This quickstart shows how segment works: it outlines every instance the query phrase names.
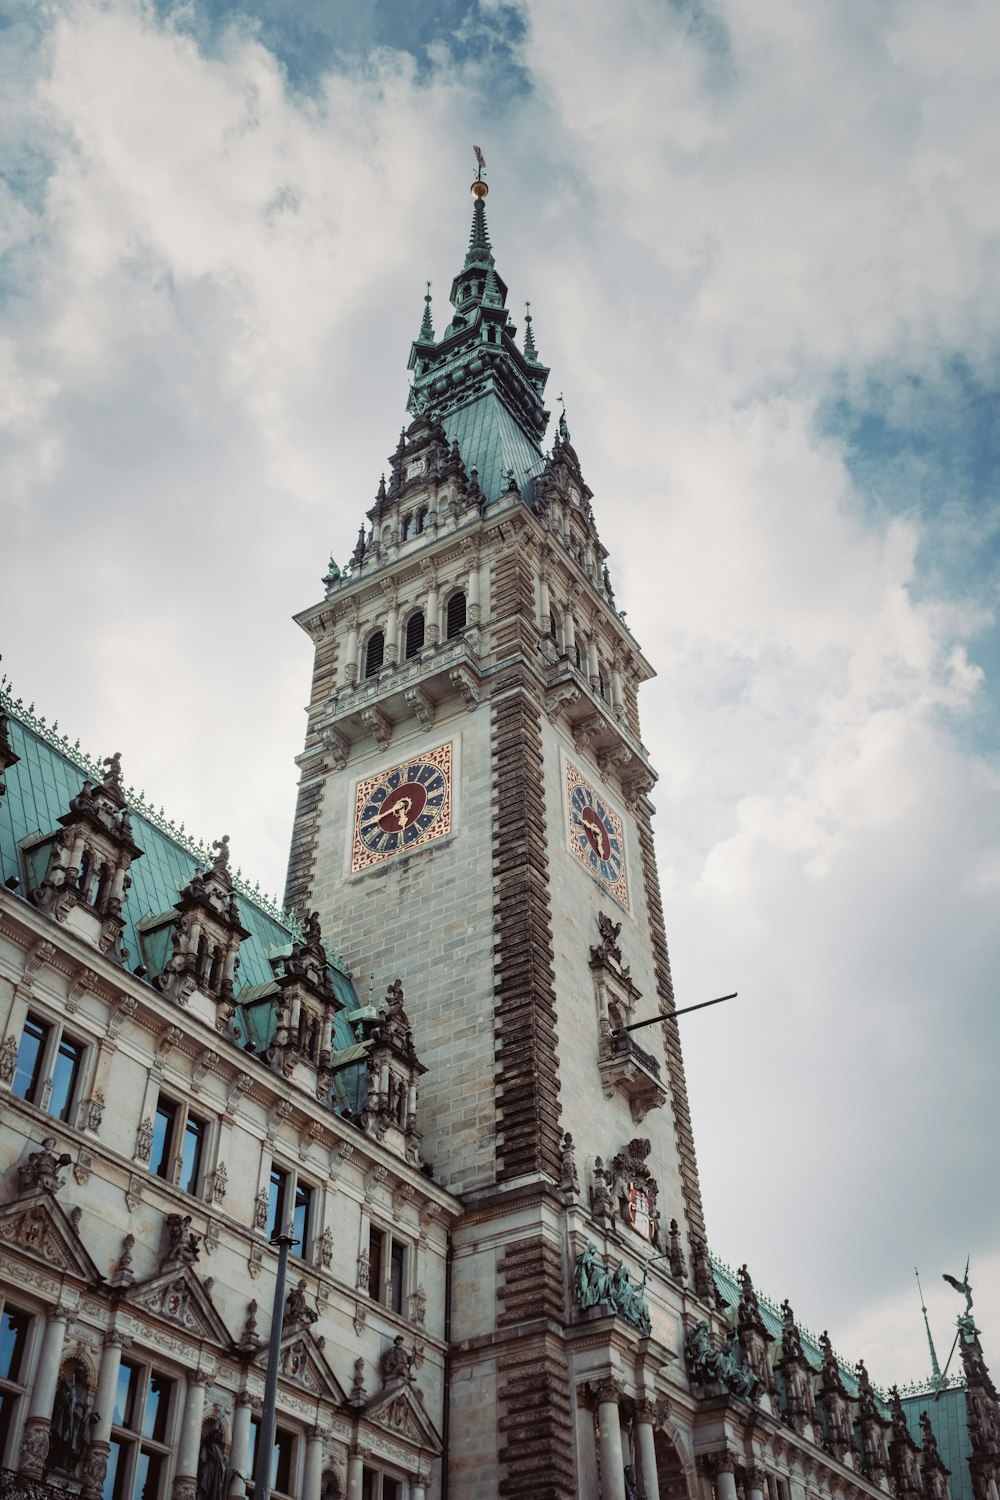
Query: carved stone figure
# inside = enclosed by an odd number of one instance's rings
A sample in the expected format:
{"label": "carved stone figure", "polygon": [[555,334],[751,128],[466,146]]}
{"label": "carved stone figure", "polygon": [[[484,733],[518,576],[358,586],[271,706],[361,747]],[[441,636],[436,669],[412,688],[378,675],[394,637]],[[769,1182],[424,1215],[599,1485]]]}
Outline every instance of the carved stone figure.
{"label": "carved stone figure", "polygon": [[707,1323],[700,1321],[688,1330],[685,1341],[685,1354],[689,1375],[693,1383],[701,1385],[723,1385],[736,1395],[753,1402],[757,1401],[760,1391],[760,1381],[744,1361],[736,1330],[731,1331],[723,1348],[717,1348],[712,1343]]}
{"label": "carved stone figure", "polygon": [[579,1193],[579,1179],[576,1162],[574,1141],[570,1132],[565,1132],[561,1147],[560,1178],[560,1190],[576,1195]]}
{"label": "carved stone figure", "polygon": [[668,1246],[668,1257],[671,1274],[676,1281],[684,1281],[687,1277],[687,1270],[685,1265],[678,1223],[675,1218],[670,1220]]}
{"label": "carved stone figure", "polygon": [[189,1230],[192,1220],[191,1215],[169,1214],[165,1220],[167,1235],[167,1251],[162,1265],[182,1264],[191,1266],[199,1259],[201,1236]]}
{"label": "carved stone figure", "polygon": [[396,1335],[392,1346],[383,1353],[381,1361],[381,1370],[385,1385],[409,1379],[413,1357],[405,1348],[403,1335]]}
{"label": "carved stone figure", "polygon": [[14,1077],[18,1052],[18,1043],[16,1037],[10,1035],[5,1039],[0,1051],[0,1082],[9,1085]]}
{"label": "carved stone figure", "polygon": [[606,1269],[597,1256],[596,1245],[590,1241],[577,1260],[574,1272],[574,1287],[578,1305],[582,1310],[608,1301],[609,1276]]}
{"label": "carved stone figure", "polygon": [[139,1161],[148,1163],[151,1156],[153,1137],[153,1124],[151,1119],[147,1117],[142,1121],[137,1132],[136,1149],[136,1157]]}
{"label": "carved stone figure", "polygon": [[43,1140],[41,1149],[30,1153],[26,1162],[17,1166],[21,1194],[38,1189],[55,1194],[64,1186],[65,1180],[59,1173],[72,1162],[71,1156],[65,1152],[55,1155],[56,1139],[48,1136]]}
{"label": "carved stone figure", "polygon": [[94,1415],[89,1399],[89,1391],[83,1367],[77,1362],[59,1379],[54,1400],[48,1457],[50,1466],[69,1472],[75,1471],[89,1440],[89,1430]]}
{"label": "carved stone figure", "polygon": [[220,1412],[217,1407],[204,1429],[198,1458],[197,1493],[199,1500],[223,1500],[227,1493],[231,1471],[227,1466],[225,1450],[225,1431]]}
{"label": "carved stone figure", "polygon": [[601,1157],[597,1156],[594,1163],[593,1176],[594,1180],[590,1190],[591,1210],[595,1217],[609,1216],[613,1212],[611,1196],[607,1188],[603,1161]]}
{"label": "carved stone figure", "polygon": [[288,1322],[304,1322],[310,1325],[317,1320],[319,1315],[318,1310],[309,1304],[307,1298],[307,1285],[304,1279],[299,1281],[297,1285],[287,1296],[285,1310],[285,1317]]}

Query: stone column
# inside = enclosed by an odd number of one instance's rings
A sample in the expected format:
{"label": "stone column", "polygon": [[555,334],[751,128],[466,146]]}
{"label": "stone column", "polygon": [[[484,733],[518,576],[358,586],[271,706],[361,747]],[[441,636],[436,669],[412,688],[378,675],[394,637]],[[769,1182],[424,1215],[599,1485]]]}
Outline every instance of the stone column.
{"label": "stone column", "polygon": [[599,684],[599,663],[596,643],[592,637],[587,646],[588,675],[592,688],[597,691]]}
{"label": "stone column", "polygon": [[598,1383],[597,1390],[602,1489],[602,1500],[627,1500],[624,1473],[624,1461],[620,1421],[619,1402],[622,1388],[613,1377],[607,1377]]}
{"label": "stone column", "polygon": [[411,1500],[425,1500],[427,1487],[430,1481],[430,1475],[422,1471],[419,1471],[412,1482],[411,1489]]}
{"label": "stone column", "polygon": [[229,1491],[229,1500],[241,1500],[246,1494],[247,1469],[249,1457],[252,1408],[252,1398],[247,1391],[237,1394],[233,1419],[232,1436],[229,1463],[233,1476]]}
{"label": "stone column", "polygon": [[766,1471],[762,1468],[754,1466],[746,1470],[746,1481],[749,1492],[749,1500],[764,1500],[766,1492]]}
{"label": "stone column", "polygon": [[737,1490],[735,1476],[735,1459],[730,1453],[721,1453],[716,1460],[716,1490],[717,1500],[737,1500]]}
{"label": "stone column", "polygon": [[473,625],[479,624],[481,612],[479,562],[477,558],[474,558],[469,571],[467,600],[468,606],[468,624]]}
{"label": "stone column", "polygon": [[660,1494],[655,1451],[655,1431],[656,1407],[650,1399],[643,1399],[636,1403],[636,1427],[641,1475],[641,1491],[651,1500],[655,1500]]}
{"label": "stone column", "polygon": [[550,627],[551,611],[551,604],[548,583],[543,573],[539,581],[539,629],[543,635],[548,635]]}
{"label": "stone column", "polygon": [[58,1381],[67,1324],[71,1315],[70,1310],[58,1305],[47,1312],[47,1322],[39,1364],[31,1397],[19,1454],[18,1469],[21,1474],[34,1479],[41,1479],[48,1454],[52,1410]]}
{"label": "stone column", "polygon": [[112,1331],[105,1338],[94,1401],[94,1412],[89,1449],[83,1465],[82,1500],[100,1500],[106,1479],[110,1440],[123,1348],[129,1341],[125,1335]]}
{"label": "stone column", "polygon": [[571,611],[567,608],[564,617],[564,650],[567,656],[573,658],[576,640],[575,631],[575,624]]}
{"label": "stone column", "polygon": [[345,681],[350,684],[354,684],[357,680],[358,672],[358,665],[359,631],[358,622],[355,618],[349,625],[345,653]]}
{"label": "stone column", "polygon": [[306,1437],[306,1446],[302,1500],[320,1500],[322,1485],[323,1447],[324,1431],[317,1427],[309,1430]]}
{"label": "stone column", "polygon": [[197,1475],[203,1425],[206,1384],[206,1377],[198,1370],[188,1382],[171,1500],[195,1500],[197,1484]]}
{"label": "stone column", "polygon": [[363,1466],[361,1452],[356,1448],[352,1448],[349,1455],[348,1464],[347,1491],[347,1500],[362,1500]]}
{"label": "stone column", "polygon": [[384,635],[384,663],[389,666],[395,665],[398,660],[398,608],[394,599],[390,604],[387,616]]}
{"label": "stone column", "polygon": [[439,591],[436,581],[428,587],[425,608],[425,635],[428,646],[433,647],[439,643],[440,635],[439,608]]}

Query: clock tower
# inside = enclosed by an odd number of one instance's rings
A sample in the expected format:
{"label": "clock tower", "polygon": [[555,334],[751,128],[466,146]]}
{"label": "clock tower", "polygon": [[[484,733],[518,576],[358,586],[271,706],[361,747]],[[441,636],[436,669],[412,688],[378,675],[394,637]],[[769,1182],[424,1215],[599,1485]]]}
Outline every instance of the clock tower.
{"label": "clock tower", "polygon": [[[686,1461],[662,1422],[691,1298],[712,1302],[700,1197],[653,847],[650,795],[655,779],[640,733],[636,693],[653,672],[616,608],[607,557],[564,410],[547,449],[546,380],[527,310],[519,340],[490,244],[482,176],[476,178],[469,247],[451,288],[447,325],[435,335],[430,294],[410,357],[409,419],[391,456],[346,570],[330,566],[323,599],[297,616],[316,652],[286,897],[287,906],[317,912],[356,968],[374,969],[371,1004],[399,977],[421,1065],[420,1156],[435,1179],[461,1198],[466,1212],[453,1234],[449,1340],[448,1472],[455,1497],[626,1495],[617,1478],[632,1455],[650,1498],[682,1479]],[[660,1013],[663,1022],[631,1034],[626,1025]]]}

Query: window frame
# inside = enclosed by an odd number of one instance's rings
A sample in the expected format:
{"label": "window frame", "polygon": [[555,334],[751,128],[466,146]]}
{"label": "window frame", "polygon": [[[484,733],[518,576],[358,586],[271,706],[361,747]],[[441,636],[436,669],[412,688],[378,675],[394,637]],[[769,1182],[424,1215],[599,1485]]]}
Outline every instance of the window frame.
{"label": "window frame", "polygon": [[[179,1437],[178,1426],[184,1402],[179,1397],[181,1383],[176,1376],[141,1359],[122,1358],[113,1398],[112,1419],[109,1437],[108,1470],[104,1485],[104,1500],[164,1500],[171,1476],[171,1466]],[[166,1407],[161,1410],[159,1399],[151,1432],[146,1432],[147,1402],[153,1378],[168,1384]],[[148,1478],[140,1481],[143,1457],[157,1459],[159,1468],[154,1495],[147,1493]],[[125,1390],[128,1406],[117,1422],[119,1399],[122,1393],[122,1374],[130,1371]]]}
{"label": "window frame", "polygon": [[[300,1243],[291,1247],[289,1255],[313,1264],[318,1242],[321,1234],[320,1219],[320,1185],[307,1174],[272,1157],[268,1177],[268,1215],[265,1232],[269,1241],[278,1233],[290,1226],[294,1235],[299,1208],[298,1198],[301,1191],[308,1195],[305,1220],[305,1229]],[[276,1174],[282,1176],[281,1203],[283,1223],[279,1225],[277,1211],[272,1215],[270,1186]]]}
{"label": "window frame", "polygon": [[[413,1246],[411,1241],[388,1226],[370,1220],[367,1244],[369,1270],[367,1290],[368,1297],[399,1317],[408,1320],[409,1285],[411,1276]],[[399,1265],[398,1280],[395,1274],[395,1264]],[[376,1235],[379,1242],[376,1257],[375,1242]],[[398,1284],[398,1299],[395,1293]]]}
{"label": "window frame", "polygon": [[[410,613],[405,624],[403,634],[404,660],[414,660],[419,658],[424,649],[426,642],[426,617],[424,611],[418,608]],[[411,641],[411,629],[416,636],[416,626],[419,621],[419,640]]]}
{"label": "window frame", "polygon": [[[450,593],[445,603],[445,639],[449,640],[462,638],[468,626],[468,601],[466,591],[460,587]],[[462,617],[461,624],[453,623],[452,614],[453,605],[459,598],[462,602]]]}
{"label": "window frame", "polygon": [[[48,1016],[43,1009],[32,1006],[27,1009],[22,1023],[15,1072],[10,1087],[11,1094],[32,1105],[54,1120],[72,1127],[77,1126],[86,1097],[94,1049],[92,1043],[67,1027],[61,1018]],[[30,1024],[39,1027],[42,1036],[28,1086],[22,1091],[18,1089],[21,1049]],[[55,1094],[56,1077],[63,1049],[66,1045],[78,1048],[78,1054],[71,1067],[69,1087],[62,1108],[56,1113],[52,1107]]]}
{"label": "window frame", "polygon": [[5,1325],[7,1317],[12,1314],[25,1319],[25,1326],[14,1374],[0,1373],[0,1466],[14,1467],[15,1444],[19,1439],[24,1402],[33,1384],[34,1356],[39,1316],[36,1310],[11,1303],[4,1295],[0,1293],[0,1325]]}
{"label": "window frame", "polygon": [[[272,1477],[269,1492],[290,1500],[301,1492],[304,1460],[304,1445],[300,1440],[301,1434],[296,1428],[284,1425],[276,1419],[274,1435],[274,1451],[272,1457]],[[253,1500],[256,1474],[257,1446],[261,1419],[252,1414],[250,1421],[250,1431],[247,1460],[246,1493],[249,1500]],[[280,1472],[282,1439],[288,1439],[289,1454],[287,1467],[289,1484],[287,1489],[281,1488],[277,1482]]]}
{"label": "window frame", "polygon": [[[379,628],[374,630],[367,636],[362,657],[363,679],[368,680],[376,678],[384,666],[386,645],[386,637],[384,629]],[[381,640],[381,649],[379,653],[377,662],[372,662],[372,648],[376,640]]]}
{"label": "window frame", "polygon": [[[189,1196],[204,1200],[211,1174],[209,1164],[214,1133],[214,1121],[192,1109],[188,1101],[174,1097],[168,1089],[160,1089],[152,1110],[153,1138],[148,1165],[150,1175],[169,1184]],[[201,1127],[200,1143],[195,1153],[195,1171],[193,1180],[181,1181],[184,1170],[186,1142],[191,1121]],[[155,1162],[157,1135],[156,1123],[159,1116],[168,1112],[162,1107],[167,1105],[172,1113],[172,1120],[159,1161]]]}

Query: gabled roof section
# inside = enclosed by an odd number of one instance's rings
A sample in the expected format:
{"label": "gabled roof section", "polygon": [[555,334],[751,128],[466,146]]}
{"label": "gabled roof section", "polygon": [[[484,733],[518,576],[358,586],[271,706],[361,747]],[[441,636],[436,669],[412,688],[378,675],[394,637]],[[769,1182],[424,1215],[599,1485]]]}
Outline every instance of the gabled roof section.
{"label": "gabled roof section", "polygon": [[[346,1406],[346,1394],[324,1357],[322,1345],[310,1329],[299,1327],[283,1334],[279,1358],[280,1377],[283,1382],[321,1400],[331,1402],[340,1407]],[[262,1368],[266,1367],[268,1350],[265,1344],[255,1357],[255,1364]]]}
{"label": "gabled roof section", "polygon": [[408,1442],[438,1457],[443,1452],[443,1443],[421,1400],[410,1383],[400,1384],[394,1382],[373,1398],[364,1406],[363,1414],[370,1424],[383,1429],[398,1441]]}
{"label": "gabled roof section", "polygon": [[407,410],[440,421],[450,441],[457,440],[467,471],[478,470],[478,482],[488,502],[495,500],[509,487],[511,474],[519,490],[543,469],[542,444],[550,416],[542,400],[549,370],[539,362],[529,323],[524,352],[515,344],[516,329],[506,309],[507,286],[496,270],[485,214],[485,183],[477,180],[469,245],[463,265],[451,284],[452,319],[439,342],[434,340],[428,293],[423,323],[411,350],[408,368],[414,373]]}
{"label": "gabled roof section", "polygon": [[191,1267],[187,1266],[159,1272],[145,1281],[133,1283],[128,1291],[128,1302],[130,1310],[143,1311],[198,1340],[207,1340],[219,1348],[229,1349],[234,1341],[230,1332],[201,1281]]}
{"label": "gabled roof section", "polygon": [[0,1244],[38,1260],[48,1269],[77,1277],[91,1285],[99,1284],[103,1279],[69,1216],[54,1196],[46,1191],[37,1191],[0,1208]]}

